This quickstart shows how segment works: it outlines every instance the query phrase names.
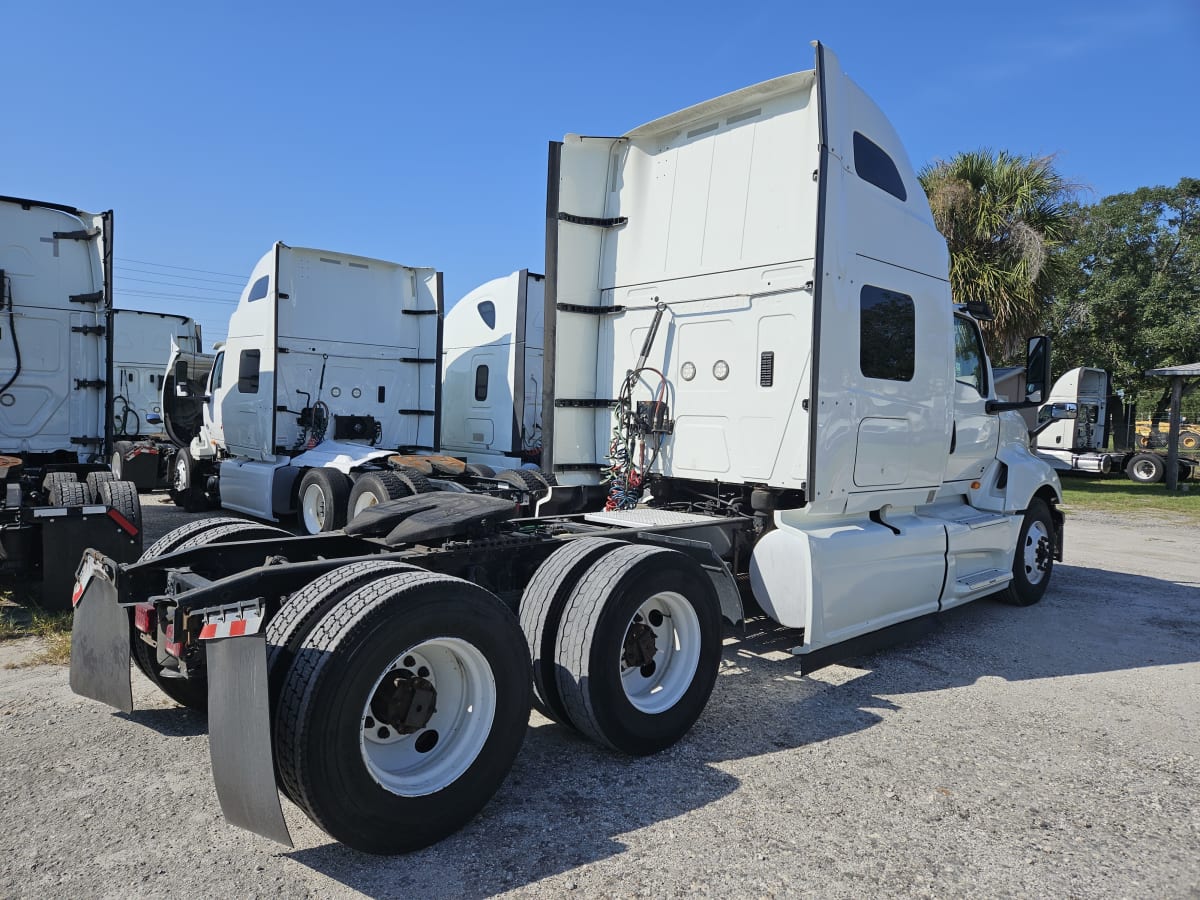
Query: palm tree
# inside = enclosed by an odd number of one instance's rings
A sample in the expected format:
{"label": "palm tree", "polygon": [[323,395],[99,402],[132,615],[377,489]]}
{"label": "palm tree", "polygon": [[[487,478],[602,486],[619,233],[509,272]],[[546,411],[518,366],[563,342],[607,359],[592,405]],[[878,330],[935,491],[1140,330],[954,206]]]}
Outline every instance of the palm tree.
{"label": "palm tree", "polygon": [[1037,328],[1065,271],[1057,250],[1070,235],[1072,219],[1065,208],[1077,189],[1054,170],[1052,157],[1021,157],[1002,151],[981,150],[959,154],[948,161],[938,161],[923,168],[918,176],[929,199],[935,223],[948,242],[951,258],[950,278],[953,294],[959,301],[974,300],[988,303],[996,319],[983,326],[993,360],[1010,360],[1022,354],[1026,337]]}

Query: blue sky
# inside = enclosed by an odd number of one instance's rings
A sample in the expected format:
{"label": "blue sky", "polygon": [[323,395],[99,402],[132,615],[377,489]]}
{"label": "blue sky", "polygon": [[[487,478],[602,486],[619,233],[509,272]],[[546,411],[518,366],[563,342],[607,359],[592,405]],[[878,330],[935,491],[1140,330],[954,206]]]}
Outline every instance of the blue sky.
{"label": "blue sky", "polygon": [[73,2],[9,4],[0,73],[5,125],[0,146],[0,193],[116,211],[117,305],[190,314],[202,320],[207,343],[223,337],[229,310],[253,264],[275,240],[442,268],[448,304],[487,279],[521,268],[543,269],[546,142],[569,132],[611,135],[706,98],[812,65],[810,39],[821,39],[893,120],[915,164],[983,146],[1027,154],[1056,154],[1062,174],[1087,188],[1086,199],[1200,174],[1200,3],[1195,0],[881,3],[732,2],[480,3],[159,3],[82,4]]}

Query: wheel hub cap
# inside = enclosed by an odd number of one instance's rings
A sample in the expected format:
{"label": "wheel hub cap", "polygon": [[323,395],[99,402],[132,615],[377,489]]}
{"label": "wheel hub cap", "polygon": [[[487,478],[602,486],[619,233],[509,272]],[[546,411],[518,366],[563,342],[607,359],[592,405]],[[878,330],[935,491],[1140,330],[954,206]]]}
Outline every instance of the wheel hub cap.
{"label": "wheel hub cap", "polygon": [[371,701],[370,707],[375,719],[387,724],[401,734],[410,734],[425,728],[436,711],[437,691],[429,680],[403,670],[393,670],[383,680]]}
{"label": "wheel hub cap", "polygon": [[628,630],[625,638],[622,659],[623,664],[628,667],[640,669],[653,661],[656,653],[656,643],[654,631],[647,625],[636,620]]}

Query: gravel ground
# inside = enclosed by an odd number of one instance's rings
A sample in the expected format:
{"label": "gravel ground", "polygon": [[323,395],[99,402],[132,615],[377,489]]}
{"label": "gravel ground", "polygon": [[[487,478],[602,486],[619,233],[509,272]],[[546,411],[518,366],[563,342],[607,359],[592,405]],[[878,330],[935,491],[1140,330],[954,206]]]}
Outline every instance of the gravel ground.
{"label": "gravel ground", "polygon": [[[1070,517],[1066,555],[1042,604],[1022,610],[985,600],[950,612],[926,639],[802,678],[791,655],[792,633],[760,624],[730,632],[714,696],[696,729],[676,747],[651,759],[629,760],[601,751],[535,714],[517,764],[501,791],[465,830],[430,849],[395,859],[365,856],[333,843],[291,805],[283,805],[297,847],[291,851],[223,824],[210,780],[205,720],[168,702],[135,672],[135,713],[128,717],[71,694],[62,666],[0,670],[0,896],[243,896],[247,895],[459,897],[666,896],[1200,896],[1200,567],[1194,530],[1168,522],[1076,514]],[[145,498],[148,540],[190,517]]]}

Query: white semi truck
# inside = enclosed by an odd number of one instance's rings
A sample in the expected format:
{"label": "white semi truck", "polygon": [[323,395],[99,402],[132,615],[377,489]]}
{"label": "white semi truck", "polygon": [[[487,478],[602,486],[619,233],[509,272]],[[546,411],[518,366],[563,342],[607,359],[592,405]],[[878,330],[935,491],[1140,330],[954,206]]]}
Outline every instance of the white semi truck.
{"label": "white semi truck", "polygon": [[543,392],[544,276],[523,269],[479,286],[459,300],[445,317],[444,331],[441,448],[444,453],[465,455],[473,464],[499,470],[541,463],[541,415]]}
{"label": "white semi truck", "polygon": [[[816,66],[685,109],[613,138],[568,137],[550,148],[544,346],[549,381],[542,412],[543,458],[562,482],[549,499],[580,501],[579,513],[514,519],[513,503],[477,494],[438,492],[381,504],[338,532],[304,537],[236,534],[223,524],[195,523],[164,538],[130,567],[89,551],[80,566],[71,678],[76,692],[130,710],[129,623],[163,679],[191,685],[195,704],[206,703],[216,792],[228,821],[288,843],[276,786],[332,837],[364,851],[389,854],[426,845],[461,827],[500,786],[523,740],[531,701],[564,726],[616,752],[644,756],[671,746],[696,723],[713,689],[722,652],[722,622],[743,620],[743,595],[793,634],[801,673],[918,631],[946,610],[993,593],[1022,606],[1042,598],[1063,548],[1060,490],[1055,470],[1032,454],[1017,404],[996,401],[976,319],[950,298],[947,251],[901,142],[881,111],[841,70],[832,53],[816,44]],[[1039,401],[1049,385],[1048,341],[1036,338],[1027,365],[1028,397]]]}
{"label": "white semi truck", "polygon": [[[540,322],[540,315],[527,314],[530,284],[540,311],[540,277],[520,272],[475,291],[450,325],[459,342],[449,354],[447,387],[454,402],[454,414],[444,415],[442,284],[440,272],[324,250],[292,248],[278,242],[258,263],[230,320],[227,341],[211,356],[178,345],[162,382],[165,426],[176,446],[170,477],[171,494],[180,505],[194,509],[216,504],[272,522],[294,513],[307,534],[336,530],[365,508],[403,496],[438,489],[544,493],[550,486],[536,470],[512,470],[523,461],[512,386],[530,354],[524,335],[527,321]],[[470,453],[475,428],[486,438],[475,449],[480,466],[439,452],[443,423],[449,423],[453,447]],[[540,404],[540,339],[534,364],[531,408]],[[481,334],[484,317],[516,338]],[[467,353],[467,341],[492,342]],[[470,365],[469,385],[458,376]]]}
{"label": "white semi truck", "polygon": [[143,492],[165,484],[173,458],[174,446],[162,430],[162,393],[167,365],[175,347],[187,354],[203,353],[200,324],[189,317],[173,314],[123,309],[113,309],[113,347],[114,441],[109,465],[117,478],[130,480]]}
{"label": "white semi truck", "polygon": [[[1164,478],[1166,455],[1150,451],[1109,451],[1108,404],[1112,393],[1109,373],[1101,368],[1079,367],[1067,371],[1054,384],[1046,401],[1039,409],[1040,426],[1034,437],[1035,452],[1058,471],[1100,475],[1124,472],[1131,481],[1146,484],[1156,484]],[[1193,459],[1181,458],[1177,461],[1181,481],[1200,475],[1200,468]]]}
{"label": "white semi truck", "polygon": [[64,205],[0,196],[0,491],[0,573],[9,584],[15,579],[40,592],[40,603],[51,608],[67,607],[78,553],[88,546],[106,546],[114,559],[133,560],[141,553],[140,507],[134,486],[114,480],[107,466],[107,453],[113,442],[112,339],[112,212],[92,214]]}

